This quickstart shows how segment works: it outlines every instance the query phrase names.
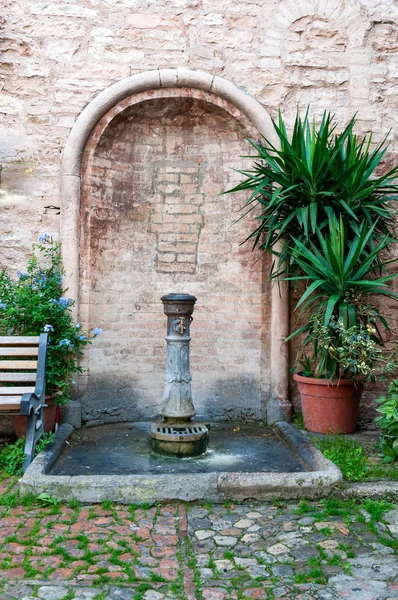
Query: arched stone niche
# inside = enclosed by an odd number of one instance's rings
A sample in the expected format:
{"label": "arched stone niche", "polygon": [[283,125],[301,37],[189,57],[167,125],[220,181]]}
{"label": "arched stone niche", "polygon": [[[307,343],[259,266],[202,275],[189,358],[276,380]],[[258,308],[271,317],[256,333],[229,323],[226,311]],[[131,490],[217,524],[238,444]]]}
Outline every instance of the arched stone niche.
{"label": "arched stone niche", "polygon": [[77,315],[83,326],[101,326],[106,331],[88,350],[85,363],[90,373],[80,379],[79,391],[82,397],[83,419],[94,422],[150,418],[160,409],[164,366],[164,319],[159,296],[173,291],[197,294],[192,346],[193,395],[198,414],[215,419],[233,418],[278,420],[288,415],[288,359],[285,341],[288,324],[288,305],[285,288],[268,286],[269,259],[251,254],[249,245],[239,246],[250,230],[248,221],[237,221],[243,197],[218,195],[238,179],[229,167],[244,168],[240,156],[248,151],[241,132],[255,138],[259,132],[273,136],[269,116],[258,102],[231,83],[208,74],[185,69],[146,72],[118,82],[97,96],[79,116],[64,149],[62,183],[62,242],[70,295],[78,299]]}

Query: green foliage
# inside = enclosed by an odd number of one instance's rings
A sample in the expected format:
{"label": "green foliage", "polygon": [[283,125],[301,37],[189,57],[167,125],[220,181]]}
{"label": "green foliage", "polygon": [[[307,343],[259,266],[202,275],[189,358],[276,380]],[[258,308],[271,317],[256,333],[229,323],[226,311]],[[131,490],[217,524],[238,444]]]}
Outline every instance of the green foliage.
{"label": "green foliage", "polygon": [[[380,176],[374,176],[387,150],[386,140],[371,150],[372,138],[360,140],[354,133],[355,117],[339,135],[335,131],[334,116],[325,111],[320,125],[311,124],[308,109],[303,120],[297,112],[292,134],[290,139],[282,115],[273,123],[279,144],[277,148],[268,138],[263,138],[260,143],[248,140],[257,152],[251,170],[241,172],[245,179],[229,192],[250,190],[251,194],[245,206],[248,212],[259,206],[261,210],[258,225],[247,239],[253,241],[254,245],[277,256],[278,260],[273,269],[273,276],[290,273],[297,273],[297,265],[285,241],[294,238],[306,245],[315,240],[317,228],[324,231],[331,216],[342,221],[347,230],[347,239],[350,244],[358,234],[358,226],[364,222],[368,228],[377,223],[366,244],[370,250],[384,237],[393,237],[394,212],[389,201],[395,200],[398,188],[395,182],[398,172],[398,166]],[[279,251],[276,246],[279,241],[283,248]]]}
{"label": "green foliage", "polygon": [[[6,444],[0,453],[0,473],[3,472],[10,476],[19,476],[23,474],[22,467],[25,457],[24,451],[25,443],[25,438],[22,437],[17,439],[15,443],[11,444]],[[55,435],[51,433],[47,433],[42,436],[35,446],[35,456],[45,448],[50,443],[54,442]]]}
{"label": "green foliage", "polygon": [[388,390],[388,396],[383,396],[375,401],[380,405],[376,409],[380,416],[376,417],[375,422],[383,430],[380,440],[380,448],[384,457],[384,462],[389,463],[398,459],[398,380],[395,380],[390,383]]}
{"label": "green foliage", "polygon": [[25,438],[20,438],[13,444],[6,444],[0,453],[0,471],[6,473],[11,476],[18,476],[22,474],[22,465],[25,458],[24,450],[25,442]]}
{"label": "green foliage", "polygon": [[59,507],[60,503],[60,500],[59,500],[55,497],[44,492],[37,496],[37,500],[41,505],[46,506]]}
{"label": "green foliage", "polygon": [[295,411],[292,420],[293,425],[298,429],[301,430],[305,429],[305,426],[303,417],[302,413],[296,410]]}
{"label": "green foliage", "polygon": [[[398,366],[397,358],[394,352],[383,351],[380,346],[383,342],[380,333],[380,324],[388,329],[388,322],[371,301],[372,296],[381,295],[394,299],[398,297],[388,286],[388,282],[396,277],[397,273],[381,277],[376,275],[377,271],[398,259],[384,261],[378,257],[393,240],[387,236],[381,238],[376,248],[370,249],[369,244],[377,224],[368,227],[365,222],[359,225],[357,237],[350,244],[342,217],[338,223],[335,218],[330,218],[325,234],[316,226],[316,241],[309,240],[309,248],[298,239],[293,238],[294,244],[290,248],[292,256],[303,274],[285,278],[290,281],[305,280],[307,287],[296,306],[296,310],[311,310],[312,316],[306,324],[298,328],[288,339],[306,333],[303,345],[312,344],[314,366],[312,370],[314,376],[330,378],[337,377],[357,377],[374,379],[374,373],[383,364],[387,372],[393,372]],[[308,358],[301,362],[309,372]]]}
{"label": "green foliage", "polygon": [[302,500],[294,511],[297,514],[303,514],[309,512],[313,509],[306,500]]}
{"label": "green foliage", "polygon": [[348,440],[343,436],[329,436],[331,437],[312,439],[313,443],[322,451],[324,455],[339,467],[345,480],[356,481],[360,481],[366,479],[367,471],[367,457],[362,446],[357,442],[352,440]]}
{"label": "green foliage", "polygon": [[374,500],[369,498],[365,500],[364,505],[365,510],[370,514],[372,521],[380,521],[385,513],[392,509],[394,505],[384,500]]}
{"label": "green foliage", "polygon": [[[377,449],[363,447],[358,441],[348,440],[343,436],[328,436],[324,438],[313,438],[312,442],[316,446],[324,453],[326,457],[333,461],[341,470],[345,479],[351,481],[398,480],[398,467],[397,463],[385,464],[381,464],[379,453]],[[328,499],[322,502],[326,511],[340,510],[336,504],[336,499]],[[345,498],[344,502],[347,507],[350,501]],[[340,514],[340,512],[330,512],[327,514]]]}
{"label": "green foliage", "polygon": [[84,332],[79,324],[74,322],[71,309],[75,301],[62,295],[68,290],[63,288],[62,281],[64,273],[60,245],[45,233],[39,236],[40,243],[32,245],[32,255],[28,263],[27,272],[19,272],[16,280],[5,270],[0,271],[0,335],[37,335],[46,330],[50,335],[46,375],[48,393],[58,392],[55,397],[56,404],[67,404],[73,382],[71,375],[82,371],[77,362],[77,358],[83,354],[83,349],[102,331],[97,328],[89,332]]}

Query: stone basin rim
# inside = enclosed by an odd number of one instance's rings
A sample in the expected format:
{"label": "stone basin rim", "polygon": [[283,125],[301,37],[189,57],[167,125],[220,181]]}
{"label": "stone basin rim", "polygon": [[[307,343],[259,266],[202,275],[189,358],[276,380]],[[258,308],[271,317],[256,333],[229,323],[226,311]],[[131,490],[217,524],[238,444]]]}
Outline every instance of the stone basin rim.
{"label": "stone basin rim", "polygon": [[216,502],[227,500],[239,501],[248,499],[259,500],[306,498],[324,497],[329,495],[332,489],[342,481],[342,475],[339,469],[287,422],[279,421],[273,428],[274,432],[303,462],[309,471],[288,473],[284,472],[214,472],[189,474],[76,475],[78,476],[54,475],[48,474],[60,456],[68,438],[74,430],[70,424],[64,424],[58,429],[55,442],[37,456],[19,482],[21,494],[32,493],[36,495],[44,492],[64,501],[77,500],[86,504],[96,503],[108,500],[124,504],[152,504],[159,501],[180,500],[184,501],[209,500]]}

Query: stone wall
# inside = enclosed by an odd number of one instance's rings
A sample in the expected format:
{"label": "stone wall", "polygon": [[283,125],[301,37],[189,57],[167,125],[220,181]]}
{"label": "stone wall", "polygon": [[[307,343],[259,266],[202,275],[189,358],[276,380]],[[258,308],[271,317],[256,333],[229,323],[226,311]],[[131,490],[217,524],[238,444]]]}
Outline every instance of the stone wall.
{"label": "stone wall", "polygon": [[[342,125],[358,110],[358,133],[373,131],[378,141],[392,128],[387,164],[395,160],[397,148],[398,3],[390,0],[248,0],[243,4],[237,0],[98,0],[39,2],[31,0],[4,0],[1,19],[0,106],[0,158],[3,182],[0,198],[0,266],[16,271],[24,267],[31,243],[41,231],[58,232],[61,218],[59,181],[61,156],[68,134],[81,111],[102,89],[131,74],[158,68],[185,67],[202,70],[229,79],[259,100],[274,117],[279,107],[292,123],[297,105],[305,107],[309,102],[316,116],[326,109],[334,111]],[[148,299],[131,289],[129,299],[140,307],[141,323],[145,322],[160,294],[174,283],[196,284],[200,293],[207,296],[202,309],[213,310],[216,306],[214,290],[224,262],[229,273],[222,273],[220,281],[233,295],[229,309],[253,291],[253,306],[246,315],[256,324],[261,316],[261,343],[250,347],[254,357],[247,371],[256,391],[255,414],[260,410],[259,397],[267,398],[267,360],[259,357],[267,340],[269,304],[259,298],[267,266],[256,264],[256,258],[237,246],[251,226],[247,220],[231,229],[240,199],[226,198],[222,226],[218,229],[220,205],[213,197],[228,181],[229,167],[239,167],[239,154],[246,150],[232,117],[196,102],[188,110],[198,111],[189,127],[173,122],[174,132],[159,138],[171,141],[166,153],[151,150],[151,165],[134,158],[143,151],[133,142],[121,157],[117,143],[117,123],[95,155],[95,169],[107,169],[106,143],[118,157],[120,172],[111,163],[106,186],[97,186],[92,178],[92,191],[83,197],[89,203],[87,220],[93,218],[95,201],[103,212],[112,196],[128,201],[114,210],[113,225],[123,222],[117,215],[134,207],[129,243],[125,230],[121,235],[127,248],[125,257],[110,244],[115,234],[82,237],[82,302],[96,293],[105,294],[101,276],[115,270],[115,256],[122,271],[139,273],[146,261],[152,261],[147,282],[153,284]],[[233,350],[226,331],[220,355],[212,366],[221,371],[227,363],[237,370],[248,349],[242,333]],[[156,318],[150,363],[156,365],[155,389],[160,390],[162,318]],[[151,126],[143,106],[121,135],[140,127],[146,136]],[[190,145],[201,138],[204,146],[181,155],[172,144],[183,134]],[[85,322],[110,328],[108,318],[91,308],[84,315]],[[99,344],[91,368],[95,371],[107,355]],[[218,166],[222,171],[212,172],[212,161],[221,147],[224,153]],[[207,193],[203,187],[211,181],[217,189]],[[215,254],[209,258],[205,244],[214,246]],[[170,103],[164,111],[176,110],[176,103]],[[128,196],[131,184],[140,190]],[[205,153],[199,168],[198,151]],[[126,290],[126,283],[121,274],[120,285]],[[177,239],[176,232],[191,238]],[[175,117],[183,120],[183,114],[177,110]],[[114,362],[116,349],[108,358]],[[254,290],[245,289],[249,280]],[[183,199],[195,197],[188,205]],[[198,303],[198,328],[201,317]],[[227,310],[221,302],[218,310]],[[385,308],[392,314],[392,305]]]}

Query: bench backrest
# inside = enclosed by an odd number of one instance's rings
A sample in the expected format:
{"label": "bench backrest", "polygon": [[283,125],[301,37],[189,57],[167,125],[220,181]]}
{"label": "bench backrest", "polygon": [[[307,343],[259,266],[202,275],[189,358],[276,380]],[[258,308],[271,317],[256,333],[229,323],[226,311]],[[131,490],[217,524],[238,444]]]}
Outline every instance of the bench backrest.
{"label": "bench backrest", "polygon": [[22,396],[26,393],[34,393],[44,400],[45,390],[45,375],[48,339],[48,333],[43,333],[38,336],[0,336],[0,412],[19,412]]}

